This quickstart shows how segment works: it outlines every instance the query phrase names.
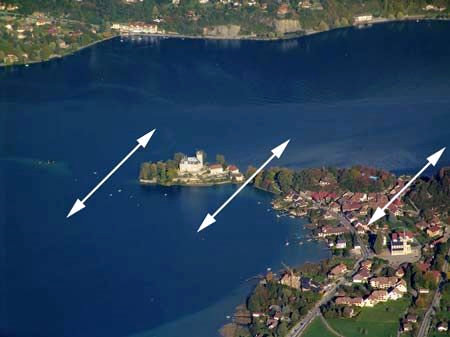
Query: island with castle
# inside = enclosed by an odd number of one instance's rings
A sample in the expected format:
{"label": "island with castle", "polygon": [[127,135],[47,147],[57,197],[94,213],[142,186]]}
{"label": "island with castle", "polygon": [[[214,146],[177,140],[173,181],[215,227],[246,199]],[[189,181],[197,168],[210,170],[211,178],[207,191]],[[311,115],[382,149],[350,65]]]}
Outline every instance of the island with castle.
{"label": "island with castle", "polygon": [[231,165],[227,164],[223,155],[216,155],[216,162],[211,164],[206,162],[206,153],[201,150],[197,150],[195,156],[190,157],[182,153],[176,153],[173,159],[165,161],[151,162],[144,162],[141,166],[139,180],[141,184],[179,185],[196,186],[209,186],[218,184],[235,183],[240,183],[244,181],[244,176],[235,165]]}

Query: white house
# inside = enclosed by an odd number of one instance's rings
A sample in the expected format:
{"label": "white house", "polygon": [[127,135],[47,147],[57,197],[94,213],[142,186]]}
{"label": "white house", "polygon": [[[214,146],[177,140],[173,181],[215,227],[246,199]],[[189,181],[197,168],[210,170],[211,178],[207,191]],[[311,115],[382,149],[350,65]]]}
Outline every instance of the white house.
{"label": "white house", "polygon": [[209,166],[209,170],[211,174],[222,174],[224,172],[223,169],[222,165],[220,164],[213,164]]}

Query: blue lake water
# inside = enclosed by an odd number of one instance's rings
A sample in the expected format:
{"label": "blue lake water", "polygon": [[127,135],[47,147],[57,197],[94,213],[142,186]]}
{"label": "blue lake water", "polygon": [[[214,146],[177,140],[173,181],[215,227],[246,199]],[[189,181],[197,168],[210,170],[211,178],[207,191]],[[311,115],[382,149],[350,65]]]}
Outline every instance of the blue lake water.
{"label": "blue lake water", "polygon": [[[324,247],[310,242],[299,247],[297,236],[306,235],[300,219],[278,218],[269,209],[271,195],[247,188],[219,215],[217,224],[199,234],[195,233],[206,212],[215,210],[236,187],[190,188],[141,187],[135,182],[141,161],[166,159],[179,151],[189,153],[202,147],[211,157],[220,152],[242,168],[260,164],[270,155],[270,149],[290,137],[291,143],[282,158],[273,164],[295,167],[364,164],[404,171],[422,167],[426,156],[450,143],[450,45],[445,42],[450,32],[450,23],[423,22],[379,25],[366,29],[346,29],[293,40],[276,42],[151,39],[135,41],[115,39],[49,63],[0,70],[0,335],[52,337],[129,336],[214,336],[237,304],[242,303],[253,283],[245,281],[269,268],[280,269],[281,263],[298,264],[328,256]],[[157,131],[146,150],[140,150],[87,202],[87,208],[68,220],[64,218],[76,198],[85,195],[134,145],[135,139],[155,127]],[[55,165],[39,165],[38,160],[56,160]],[[440,165],[450,165],[450,156],[443,156]]]}

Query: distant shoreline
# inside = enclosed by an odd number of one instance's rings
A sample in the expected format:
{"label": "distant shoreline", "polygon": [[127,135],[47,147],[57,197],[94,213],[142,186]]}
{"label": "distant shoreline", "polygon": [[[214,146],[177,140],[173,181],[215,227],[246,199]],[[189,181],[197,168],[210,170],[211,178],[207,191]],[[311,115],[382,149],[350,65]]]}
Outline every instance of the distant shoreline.
{"label": "distant shoreline", "polygon": [[48,62],[57,59],[61,59],[75,54],[85,49],[106,41],[121,37],[137,37],[141,36],[163,38],[188,39],[204,40],[243,41],[276,41],[291,40],[313,35],[330,32],[336,30],[363,27],[369,27],[373,25],[391,23],[396,23],[412,21],[450,21],[450,18],[428,18],[423,15],[418,15],[416,16],[410,16],[400,19],[379,18],[369,22],[359,25],[353,25],[331,28],[326,30],[320,31],[313,30],[301,31],[285,34],[284,36],[274,37],[264,37],[253,35],[229,36],[194,35],[175,34],[163,33],[150,33],[128,34],[115,34],[109,37],[100,39],[92,42],[74,51],[67,54],[52,57],[46,60],[32,61],[24,63],[6,64],[0,62],[0,67],[5,67],[24,66],[28,65]]}

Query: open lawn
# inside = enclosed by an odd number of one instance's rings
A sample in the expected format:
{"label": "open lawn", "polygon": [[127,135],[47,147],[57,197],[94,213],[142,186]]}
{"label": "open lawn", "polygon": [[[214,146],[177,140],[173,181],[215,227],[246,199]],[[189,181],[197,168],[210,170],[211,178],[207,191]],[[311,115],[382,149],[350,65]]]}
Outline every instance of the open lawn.
{"label": "open lawn", "polygon": [[360,336],[362,335],[368,337],[396,337],[399,326],[399,318],[403,316],[410,303],[410,299],[402,299],[397,301],[389,301],[385,303],[380,303],[372,308],[363,308],[360,314],[356,317],[347,319],[341,318],[327,319],[330,325],[337,331],[347,337]]}
{"label": "open lawn", "polygon": [[330,332],[322,322],[320,318],[316,317],[312,323],[311,323],[307,329],[302,335],[302,337],[336,337],[335,335]]}

